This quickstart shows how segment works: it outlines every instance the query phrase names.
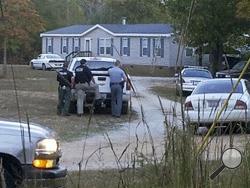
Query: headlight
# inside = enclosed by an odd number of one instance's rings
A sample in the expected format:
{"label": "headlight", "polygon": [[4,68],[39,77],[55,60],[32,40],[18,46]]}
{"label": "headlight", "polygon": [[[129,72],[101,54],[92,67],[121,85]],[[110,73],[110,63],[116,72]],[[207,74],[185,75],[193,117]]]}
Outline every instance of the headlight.
{"label": "headlight", "polygon": [[52,153],[57,152],[57,151],[59,148],[58,142],[54,139],[44,139],[42,140],[37,143],[36,152],[40,152],[49,154]]}
{"label": "headlight", "polygon": [[34,167],[39,168],[52,168],[56,166],[58,161],[61,156],[61,152],[59,147],[59,143],[54,139],[45,139],[41,140],[37,143],[35,151],[35,158],[32,163]]}

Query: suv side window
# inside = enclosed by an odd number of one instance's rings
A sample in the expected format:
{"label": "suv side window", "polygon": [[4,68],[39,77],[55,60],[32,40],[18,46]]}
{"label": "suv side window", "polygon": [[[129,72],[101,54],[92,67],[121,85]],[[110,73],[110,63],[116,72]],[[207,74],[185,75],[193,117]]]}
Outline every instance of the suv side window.
{"label": "suv side window", "polygon": [[250,82],[249,81],[245,81],[245,84],[248,92],[250,95]]}

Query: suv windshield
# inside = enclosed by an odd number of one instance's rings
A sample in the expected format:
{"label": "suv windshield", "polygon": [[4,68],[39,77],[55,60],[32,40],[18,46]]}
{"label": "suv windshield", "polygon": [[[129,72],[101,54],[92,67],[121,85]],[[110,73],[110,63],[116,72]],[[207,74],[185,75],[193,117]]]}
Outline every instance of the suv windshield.
{"label": "suv windshield", "polygon": [[[92,70],[108,70],[110,68],[114,67],[114,63],[113,62],[101,61],[87,61],[86,65]],[[76,61],[74,66],[73,69],[74,71],[76,67],[80,65],[80,61]]]}
{"label": "suv windshield", "polygon": [[185,77],[201,77],[208,78],[212,78],[212,76],[209,72],[205,70],[193,69],[187,69],[183,71],[182,76]]}
{"label": "suv windshield", "polygon": [[[226,80],[221,81],[215,80],[207,82],[206,82],[198,84],[198,85],[194,91],[193,94],[198,94],[215,93],[230,93],[234,84],[236,83],[236,81]],[[241,82],[240,82],[237,87],[234,93],[243,93],[243,90]]]}
{"label": "suv windshield", "polygon": [[238,62],[238,63],[234,65],[232,69],[238,70],[242,70],[243,69],[246,62],[242,61],[240,62]]}

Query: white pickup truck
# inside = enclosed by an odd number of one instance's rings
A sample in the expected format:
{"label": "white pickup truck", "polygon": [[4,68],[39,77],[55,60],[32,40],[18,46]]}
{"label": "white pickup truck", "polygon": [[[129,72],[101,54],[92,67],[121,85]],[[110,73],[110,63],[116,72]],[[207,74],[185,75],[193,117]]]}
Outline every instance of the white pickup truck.
{"label": "white pickup truck", "polygon": [[[86,65],[90,68],[91,72],[92,72],[95,83],[99,85],[99,90],[101,95],[101,99],[95,101],[94,106],[95,104],[95,109],[110,107],[111,105],[111,95],[110,84],[110,80],[108,72],[108,69],[114,67],[114,63],[116,59],[104,57],[76,57],[71,60],[71,61],[68,66],[68,70],[75,74],[75,68],[80,65],[80,61],[81,59],[85,59],[87,61]],[[131,84],[126,83],[124,84],[123,93],[122,114],[127,114],[129,109],[129,105],[131,98]],[[89,98],[87,93],[86,97],[85,108],[88,104]],[[73,96],[73,103],[77,103],[76,102]],[[128,79],[130,79],[128,74]]]}

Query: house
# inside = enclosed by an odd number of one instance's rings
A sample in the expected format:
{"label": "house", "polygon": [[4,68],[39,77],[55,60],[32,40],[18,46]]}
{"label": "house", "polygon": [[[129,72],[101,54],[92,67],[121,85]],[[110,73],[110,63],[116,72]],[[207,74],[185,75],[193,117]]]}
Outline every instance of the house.
{"label": "house", "polygon": [[[176,65],[177,54],[178,50],[178,43],[174,40],[173,29],[169,24],[127,24],[124,22],[121,24],[107,24],[85,25],[74,25],[53,30],[39,34],[42,39],[42,53],[55,53],[64,57],[73,51],[92,51],[93,55],[98,56],[103,56],[112,57],[121,60],[121,62],[125,64],[148,65],[158,65],[172,67]],[[184,64],[193,64],[195,60],[193,49],[186,48],[184,53],[180,53]]]}

